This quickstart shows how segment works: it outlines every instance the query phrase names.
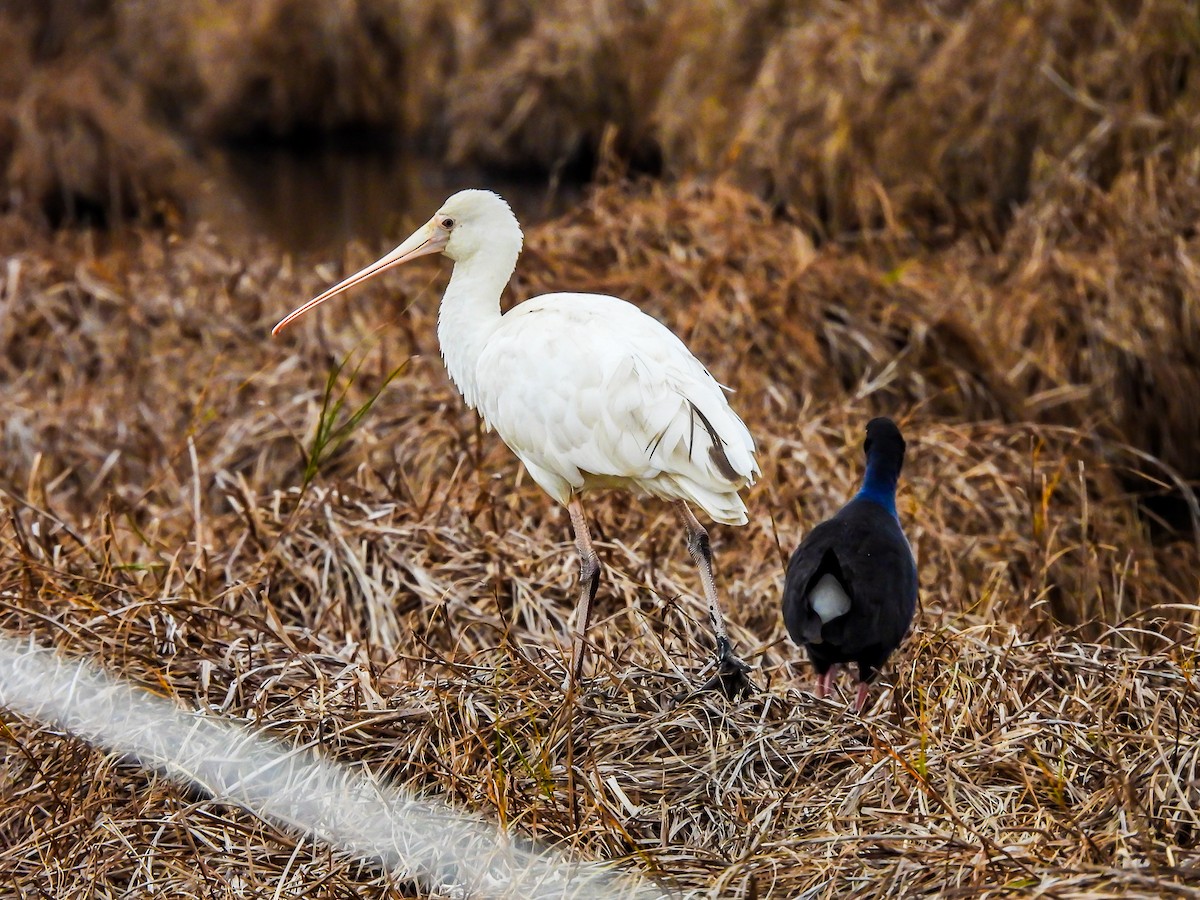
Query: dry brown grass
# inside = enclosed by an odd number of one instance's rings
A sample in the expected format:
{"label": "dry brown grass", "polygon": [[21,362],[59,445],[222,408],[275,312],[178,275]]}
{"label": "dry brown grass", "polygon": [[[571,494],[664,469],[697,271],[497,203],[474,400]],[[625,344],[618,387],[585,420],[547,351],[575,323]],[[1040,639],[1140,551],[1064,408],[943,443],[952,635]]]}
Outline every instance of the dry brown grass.
{"label": "dry brown grass", "polygon": [[[263,242],[233,247],[205,230],[46,231],[15,212],[0,216],[0,624],[180,701],[306,743],[589,858],[618,859],[675,892],[723,896],[1196,896],[1200,873],[1198,552],[1192,533],[1200,415],[1197,318],[1200,188],[1195,69],[1199,25],[1188,2],[1064,2],[727,4],[551,3],[534,16],[526,4],[341,0],[321,6],[289,0],[55,3],[0,8],[0,158],[9,198],[51,214],[139,215],[167,222],[193,199],[199,177],[182,141],[367,128],[467,161],[548,173],[591,160],[707,176],[661,183],[608,183],[561,219],[531,229],[509,301],[565,286],[623,295],[672,326],[726,384],[759,442],[765,476],[750,494],[751,524],[713,533],[730,624],[764,691],[735,706],[711,697],[668,702],[709,657],[697,582],[668,509],[619,494],[591,501],[606,570],[595,617],[593,671],[571,717],[561,715],[564,641],[576,566],[567,522],[456,397],[439,362],[433,327],[445,267],[408,266],[271,342],[268,328],[298,301],[375,256],[360,245],[314,270]],[[8,712],[0,720],[0,883],[14,896],[424,896],[420,887]],[[899,418],[912,447],[898,505],[920,561],[922,603],[914,635],[889,668],[875,706],[861,719],[806,692],[811,675],[782,630],[777,601],[787,552],[854,489],[863,423],[879,412]],[[314,467],[312,452],[330,370],[349,360],[335,386],[355,409],[402,367],[363,423]]]}
{"label": "dry brown grass", "polygon": [[[1036,325],[998,332],[982,310],[1009,291],[967,248],[883,269],[877,256],[813,243],[737,188],[695,185],[603,188],[565,219],[532,229],[513,290],[516,299],[562,284],[620,292],[672,325],[727,384],[761,446],[765,478],[750,494],[751,525],[714,534],[734,636],[756,665],[763,692],[735,706],[712,697],[668,702],[708,659],[708,637],[693,572],[668,509],[618,494],[591,502],[607,568],[595,618],[593,672],[570,720],[560,715],[565,628],[576,566],[567,523],[454,395],[437,358],[433,324],[444,267],[412,266],[338,304],[277,343],[265,338],[280,313],[372,254],[352,246],[338,267],[298,268],[264,244],[232,250],[210,235],[40,233],[11,215],[0,226],[11,259],[3,274],[3,505],[0,627],[90,658],[147,688],[323,749],[586,857],[620,859],[675,891],[725,896],[1038,894],[1065,897],[1192,895],[1197,878],[1197,608],[1192,543],[1151,533],[1127,487],[1128,469],[1144,465],[1099,428],[1032,423],[1012,360]],[[0,882],[28,896],[231,896],[303,891],[307,896],[406,896],[420,889],[9,713],[3,721]],[[802,533],[853,490],[863,423],[878,410],[900,417],[912,444],[899,507],[921,561],[922,605],[915,634],[890,667],[875,707],[862,719],[806,693],[811,673],[784,636],[777,605],[784,557]],[[305,459],[330,367],[352,355],[364,363],[347,396],[359,405],[397,364],[410,360],[362,425],[303,490]],[[1033,315],[1019,298],[1003,315]],[[1054,357],[1043,367],[1069,387]]]}

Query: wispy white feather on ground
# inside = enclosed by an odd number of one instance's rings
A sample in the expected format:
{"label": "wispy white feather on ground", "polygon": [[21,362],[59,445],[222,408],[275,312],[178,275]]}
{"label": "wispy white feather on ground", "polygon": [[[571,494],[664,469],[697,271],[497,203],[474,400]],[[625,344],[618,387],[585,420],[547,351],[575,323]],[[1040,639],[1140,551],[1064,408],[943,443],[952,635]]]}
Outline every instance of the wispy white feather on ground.
{"label": "wispy white feather on ground", "polygon": [[143,765],[198,787],[213,797],[303,831],[360,857],[377,860],[402,877],[416,879],[441,895],[538,898],[658,897],[661,893],[596,863],[573,863],[554,851],[520,845],[510,835],[478,818],[462,814],[445,805],[416,796],[320,756],[308,746],[291,747],[232,720],[183,710],[170,701],[112,678],[85,662],[68,660],[32,642],[0,636],[0,705],[69,731],[115,752],[132,755]]}

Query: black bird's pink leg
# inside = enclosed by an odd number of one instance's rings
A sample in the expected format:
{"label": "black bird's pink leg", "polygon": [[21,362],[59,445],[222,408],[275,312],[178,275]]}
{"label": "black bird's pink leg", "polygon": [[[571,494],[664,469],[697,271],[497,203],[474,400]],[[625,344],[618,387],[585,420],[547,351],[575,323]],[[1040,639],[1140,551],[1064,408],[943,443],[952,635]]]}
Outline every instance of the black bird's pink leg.
{"label": "black bird's pink leg", "polygon": [[832,692],[833,684],[837,670],[837,665],[835,664],[824,673],[819,674],[817,684],[817,690],[816,694],[818,698],[822,699],[828,696]]}
{"label": "black bird's pink leg", "polygon": [[870,685],[866,682],[860,682],[858,685],[855,704],[855,709],[857,713],[861,713],[866,705],[868,697]]}

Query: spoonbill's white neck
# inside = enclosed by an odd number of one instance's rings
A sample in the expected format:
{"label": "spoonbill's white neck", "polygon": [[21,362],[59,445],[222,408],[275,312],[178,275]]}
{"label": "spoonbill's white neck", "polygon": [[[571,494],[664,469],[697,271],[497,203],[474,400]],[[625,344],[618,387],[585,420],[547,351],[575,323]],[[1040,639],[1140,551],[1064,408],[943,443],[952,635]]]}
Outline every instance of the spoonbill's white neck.
{"label": "spoonbill's white neck", "polygon": [[489,338],[501,322],[499,298],[514,269],[523,241],[522,231],[508,204],[496,194],[480,190],[463,190],[451,196],[436,214],[392,251],[292,312],[273,328],[276,334],[291,322],[335,296],[387,270],[417,258],[443,252],[456,263],[439,311],[438,338],[448,373],[470,407],[477,408],[479,396],[478,362]]}
{"label": "spoonbill's white neck", "polygon": [[471,409],[477,407],[478,391],[477,361],[489,338],[501,321],[500,297],[513,272],[520,249],[520,231],[511,240],[507,234],[477,248],[457,260],[440,306],[437,332],[442,355],[449,375]]}

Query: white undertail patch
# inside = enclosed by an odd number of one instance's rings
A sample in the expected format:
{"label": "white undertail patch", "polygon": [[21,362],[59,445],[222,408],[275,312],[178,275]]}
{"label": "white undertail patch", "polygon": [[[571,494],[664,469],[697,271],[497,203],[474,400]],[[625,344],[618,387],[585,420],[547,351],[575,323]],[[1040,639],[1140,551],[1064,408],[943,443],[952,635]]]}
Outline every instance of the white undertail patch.
{"label": "white undertail patch", "polygon": [[827,572],[817,583],[810,594],[810,603],[811,607],[821,620],[823,625],[847,613],[851,606],[851,600],[841,584],[833,574]]}

